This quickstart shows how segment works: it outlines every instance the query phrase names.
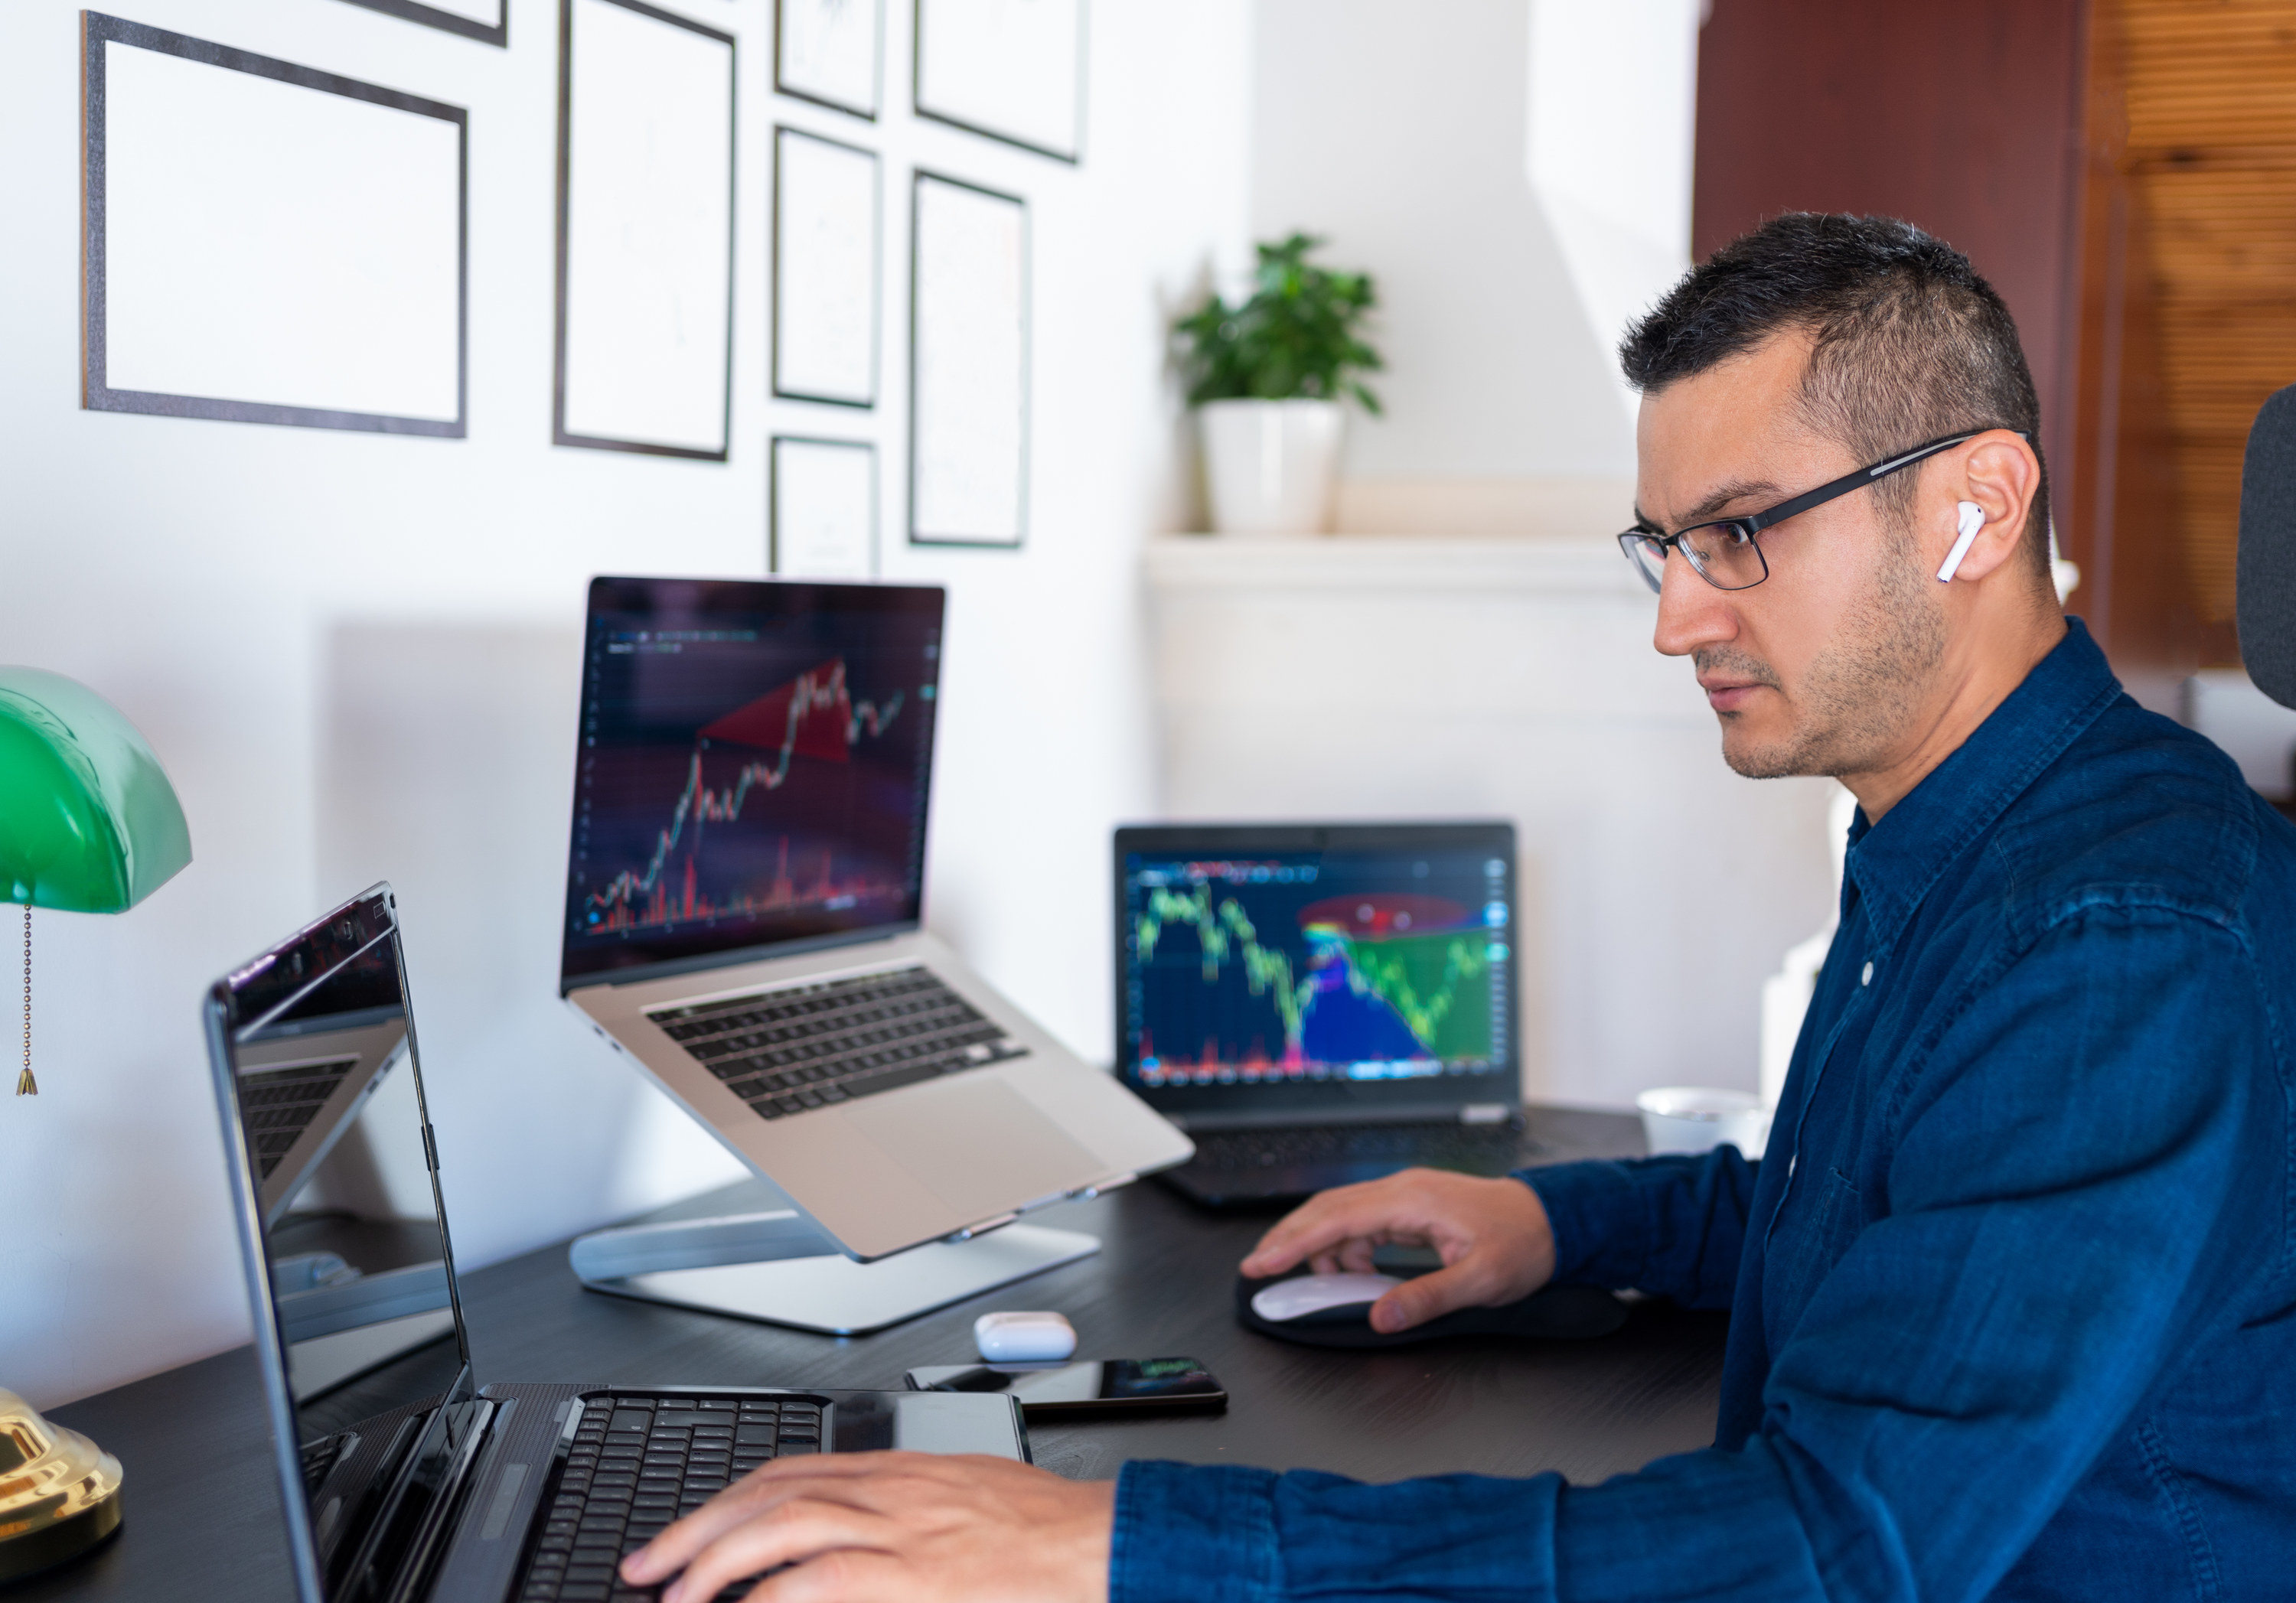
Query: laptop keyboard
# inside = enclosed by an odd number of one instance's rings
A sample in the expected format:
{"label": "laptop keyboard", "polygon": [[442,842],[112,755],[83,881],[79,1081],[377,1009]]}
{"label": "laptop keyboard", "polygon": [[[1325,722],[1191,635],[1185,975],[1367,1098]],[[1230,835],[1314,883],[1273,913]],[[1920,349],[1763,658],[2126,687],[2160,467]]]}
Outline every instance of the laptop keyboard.
{"label": "laptop keyboard", "polygon": [[258,1181],[266,1181],[357,1061],[356,1058],[242,1074],[239,1080],[239,1099],[250,1149],[258,1171]]}
{"label": "laptop keyboard", "polygon": [[1493,1175],[1503,1174],[1514,1165],[1521,1139],[1507,1124],[1477,1125],[1414,1123],[1276,1128],[1197,1133],[1193,1168],[1231,1171],[1390,1160]]}
{"label": "laptop keyboard", "polygon": [[658,1010],[647,1016],[764,1118],[772,1119],[1025,1055],[1029,1051],[925,969],[919,966],[772,990],[764,994]]}
{"label": "laptop keyboard", "polygon": [[362,1439],[357,1432],[345,1432],[301,1444],[299,1452],[307,1497],[315,1499],[335,1464],[357,1448]]}
{"label": "laptop keyboard", "polygon": [[[617,1396],[589,1398],[517,1595],[521,1603],[631,1603],[657,1596],[653,1590],[626,1587],[616,1574],[623,1558],[733,1482],[772,1459],[821,1452],[822,1405],[803,1398]],[[724,1590],[719,1598],[741,1598],[755,1582],[752,1576]]]}

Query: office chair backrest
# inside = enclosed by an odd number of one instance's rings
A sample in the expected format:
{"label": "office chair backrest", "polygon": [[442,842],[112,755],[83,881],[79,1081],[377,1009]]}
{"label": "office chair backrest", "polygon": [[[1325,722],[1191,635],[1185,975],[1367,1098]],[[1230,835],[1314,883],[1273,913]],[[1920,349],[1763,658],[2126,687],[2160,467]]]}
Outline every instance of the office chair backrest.
{"label": "office chair backrest", "polygon": [[2273,394],[2261,407],[2249,437],[2244,461],[2236,568],[2238,634],[2244,664],[2255,684],[2281,704],[2296,707],[2296,385]]}

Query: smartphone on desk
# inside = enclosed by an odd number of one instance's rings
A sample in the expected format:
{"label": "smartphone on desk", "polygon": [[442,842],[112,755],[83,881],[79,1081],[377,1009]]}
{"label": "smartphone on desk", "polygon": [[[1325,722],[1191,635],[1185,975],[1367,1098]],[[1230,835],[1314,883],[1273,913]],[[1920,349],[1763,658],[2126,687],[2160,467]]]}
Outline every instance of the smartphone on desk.
{"label": "smartphone on desk", "polygon": [[909,1389],[952,1392],[1001,1392],[1013,1396],[1029,1419],[1069,1413],[1164,1411],[1217,1411],[1226,1407],[1227,1393],[1213,1375],[1192,1357],[1166,1357],[1152,1359],[920,1367],[908,1371],[905,1378]]}

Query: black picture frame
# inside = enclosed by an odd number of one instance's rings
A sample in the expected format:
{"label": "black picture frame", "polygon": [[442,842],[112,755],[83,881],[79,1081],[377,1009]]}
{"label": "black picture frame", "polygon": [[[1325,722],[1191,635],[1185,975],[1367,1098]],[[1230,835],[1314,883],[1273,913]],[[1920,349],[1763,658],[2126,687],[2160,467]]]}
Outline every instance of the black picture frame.
{"label": "black picture frame", "polygon": [[[467,438],[469,366],[469,135],[467,110],[88,10],[82,12],[83,103],[83,409],[89,410],[438,438]],[[105,45],[114,42],[446,121],[457,128],[457,196],[456,416],[448,421],[118,388],[108,383]]]}
{"label": "black picture frame", "polygon": [[775,19],[774,50],[774,93],[778,95],[829,109],[873,123],[878,120],[883,96],[884,61],[884,0],[869,0],[874,12],[872,103],[865,109],[817,92],[791,86],[783,77],[786,11],[791,0],[773,0]]}
{"label": "black picture frame", "polygon": [[1078,16],[1075,73],[1076,148],[1062,150],[1034,142],[1019,135],[944,110],[937,110],[927,103],[923,89],[926,35],[924,11],[931,0],[913,0],[913,42],[911,69],[911,102],[915,116],[1076,167],[1081,164],[1087,121],[1089,17],[1088,0],[1074,0]]}
{"label": "black picture frame", "polygon": [[734,35],[639,0],[596,0],[713,39],[726,46],[729,79],[726,301],[726,338],[722,366],[721,448],[716,450],[577,434],[566,428],[573,16],[574,0],[560,0],[555,229],[555,300],[554,340],[553,443],[556,446],[727,463],[732,447],[733,377],[735,330],[739,167],[739,84],[738,42]]}
{"label": "black picture frame", "polygon": [[[1026,547],[1029,519],[1033,435],[1033,217],[1026,197],[929,168],[916,168],[911,172],[909,366],[908,381],[907,544],[914,546],[951,546],[1017,552]],[[925,184],[939,183],[1009,203],[1020,209],[1022,235],[1020,297],[1021,380],[1015,530],[1010,538],[939,535],[921,531],[918,526],[920,441],[920,387],[917,381],[919,301],[923,278],[918,222]]]}
{"label": "black picture frame", "polygon": [[507,49],[510,0],[495,0],[499,21],[492,26],[414,0],[346,0],[349,4],[399,19],[435,28],[477,41]]}
{"label": "black picture frame", "polygon": [[877,446],[874,441],[778,432],[769,437],[767,446],[767,573],[776,577],[783,573],[780,522],[782,480],[781,446],[793,445],[859,451],[867,457],[870,487],[868,577],[873,580],[882,577],[882,513]]}
{"label": "black picture frame", "polygon": [[[882,383],[883,198],[883,160],[879,152],[784,124],[774,129],[774,198],[771,214],[771,274],[767,297],[771,341],[768,361],[768,388],[773,397],[873,412],[881,397]],[[784,280],[785,242],[783,233],[783,140],[792,136],[869,158],[873,173],[870,225],[871,233],[870,383],[867,399],[817,394],[783,387],[782,372],[783,341],[781,287]]]}

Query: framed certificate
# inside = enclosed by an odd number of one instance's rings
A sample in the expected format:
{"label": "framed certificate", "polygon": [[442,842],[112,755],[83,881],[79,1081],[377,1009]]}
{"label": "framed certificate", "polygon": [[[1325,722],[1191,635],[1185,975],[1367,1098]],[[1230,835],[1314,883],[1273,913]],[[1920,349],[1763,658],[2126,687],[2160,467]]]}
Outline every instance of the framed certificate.
{"label": "framed certificate", "polygon": [[873,446],[862,442],[782,436],[771,440],[768,570],[774,574],[814,578],[874,578],[877,569],[877,460]]}
{"label": "framed certificate", "polygon": [[730,429],[734,156],[734,39],[727,34],[636,0],[562,0],[554,443],[726,462]]}
{"label": "framed certificate", "polygon": [[1079,159],[1082,138],[1085,0],[916,0],[915,110],[922,115],[1070,162]]}
{"label": "framed certificate", "polygon": [[881,194],[878,157],[873,152],[783,127],[775,135],[772,388],[775,396],[863,407],[873,406],[877,396]]}
{"label": "framed certificate", "polygon": [[94,410],[455,438],[465,435],[465,112],[462,109],[94,12],[84,12],[84,406]]}
{"label": "framed certificate", "polygon": [[777,0],[775,88],[779,93],[873,119],[878,111],[882,55],[882,0]]}
{"label": "framed certificate", "polygon": [[910,540],[914,543],[1019,546],[1026,533],[1029,382],[1028,209],[1022,199],[920,170],[913,192]]}

